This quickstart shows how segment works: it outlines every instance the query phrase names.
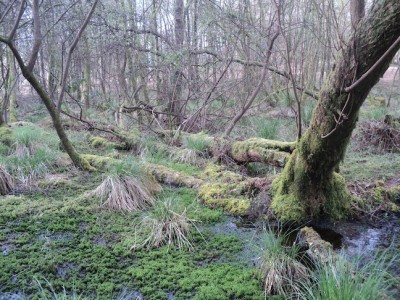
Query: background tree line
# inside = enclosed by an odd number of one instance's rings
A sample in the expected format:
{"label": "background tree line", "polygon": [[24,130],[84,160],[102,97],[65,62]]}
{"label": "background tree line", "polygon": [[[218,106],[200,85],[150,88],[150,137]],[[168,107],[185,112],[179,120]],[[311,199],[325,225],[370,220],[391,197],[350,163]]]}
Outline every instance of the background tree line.
{"label": "background tree line", "polygon": [[[40,43],[33,71],[59,111],[64,110],[83,119],[98,119],[98,111],[110,123],[126,129],[133,126],[150,126],[161,129],[182,129],[188,131],[223,131],[228,135],[242,115],[266,113],[279,104],[284,103],[291,109],[282,113],[296,116],[298,137],[310,118],[311,109],[324,80],[332,69],[333,63],[352,30],[349,1],[277,0],[238,1],[234,0],[211,1],[199,0],[184,1],[146,0],[140,1],[123,0],[117,1],[101,0],[83,31],[77,36],[94,1],[39,1],[37,17],[41,24]],[[0,17],[1,35],[4,36],[13,29],[21,4],[25,7],[14,37],[14,42],[23,59],[28,59],[35,40],[33,6],[35,1],[10,1],[0,1]],[[1,75],[2,122],[15,120],[15,107],[24,101],[16,99],[16,93],[25,86],[20,71],[10,50],[1,43]],[[71,53],[71,46],[76,38],[78,43]]]}

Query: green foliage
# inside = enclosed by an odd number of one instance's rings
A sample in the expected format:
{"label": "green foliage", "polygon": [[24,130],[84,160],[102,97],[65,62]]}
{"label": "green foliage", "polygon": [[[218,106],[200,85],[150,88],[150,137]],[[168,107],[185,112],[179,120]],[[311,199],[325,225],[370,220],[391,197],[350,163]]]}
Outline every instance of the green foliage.
{"label": "green foliage", "polygon": [[316,270],[313,274],[311,282],[304,282],[302,290],[299,299],[316,300],[334,300],[338,299],[349,300],[364,300],[389,299],[391,286],[394,282],[392,276],[388,273],[388,269],[394,261],[392,260],[388,262],[384,254],[378,255],[367,263],[365,263],[359,258],[350,263],[343,258],[338,259],[325,264],[318,265]]}
{"label": "green foliage", "polygon": [[100,148],[105,146],[110,143],[108,141],[108,140],[102,137],[96,136],[92,136],[94,137],[90,137],[89,140],[90,145],[94,148]]}
{"label": "green foliage", "polygon": [[14,143],[9,146],[8,156],[0,156],[0,161],[10,174],[16,178],[20,182],[25,184],[42,177],[49,172],[50,169],[54,167],[59,153],[56,149],[57,141],[57,137],[51,134],[46,133],[41,129],[33,125],[17,127],[13,130]]}
{"label": "green foliage", "polygon": [[265,139],[269,139],[273,140],[277,138],[281,125],[281,120],[277,119],[269,119],[261,118],[259,119],[255,119],[255,124],[252,126],[255,126],[257,134],[257,136]]}
{"label": "green foliage", "polygon": [[362,111],[361,115],[365,118],[367,119],[378,120],[383,120],[386,114],[387,115],[389,112],[389,108],[388,108],[385,106],[371,106]]}
{"label": "green foliage", "polygon": [[200,132],[196,134],[185,135],[182,139],[183,141],[183,146],[188,149],[195,150],[197,153],[205,155],[209,150],[212,143],[212,138],[203,132]]}
{"label": "green foliage", "polygon": [[194,189],[184,188],[164,188],[162,192],[159,196],[160,200],[164,200],[169,198],[173,198],[177,204],[187,208],[187,216],[191,219],[193,219],[199,222],[211,224],[221,221],[224,217],[223,211],[219,209],[211,209],[200,204],[197,198],[197,193]]}
{"label": "green foliage", "polygon": [[301,108],[302,112],[302,120],[306,127],[308,127],[310,123],[316,103],[315,101],[308,101],[304,103],[303,103]]}
{"label": "green foliage", "polygon": [[15,141],[15,137],[13,131],[9,128],[5,126],[0,126],[0,145],[8,146],[8,147],[12,145]]}

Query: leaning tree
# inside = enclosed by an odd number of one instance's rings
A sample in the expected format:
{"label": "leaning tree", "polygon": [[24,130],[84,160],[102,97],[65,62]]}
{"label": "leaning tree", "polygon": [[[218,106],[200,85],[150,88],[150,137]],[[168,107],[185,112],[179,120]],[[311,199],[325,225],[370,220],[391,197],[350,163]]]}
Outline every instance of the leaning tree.
{"label": "leaning tree", "polygon": [[273,183],[273,195],[272,209],[281,220],[297,220],[317,218],[323,215],[335,219],[344,217],[350,206],[350,194],[346,189],[344,179],[335,171],[343,158],[353,130],[358,119],[359,110],[371,89],[387,69],[392,59],[400,47],[400,0],[376,0],[372,6],[368,15],[361,20],[355,28],[352,36],[337,60],[334,68],[321,91],[310,126],[298,143],[297,148],[292,154],[282,173]]}

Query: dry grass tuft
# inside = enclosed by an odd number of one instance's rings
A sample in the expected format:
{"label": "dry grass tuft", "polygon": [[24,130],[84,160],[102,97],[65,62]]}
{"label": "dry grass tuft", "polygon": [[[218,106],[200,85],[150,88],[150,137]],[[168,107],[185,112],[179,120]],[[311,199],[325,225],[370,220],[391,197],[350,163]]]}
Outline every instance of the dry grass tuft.
{"label": "dry grass tuft", "polygon": [[190,240],[190,232],[193,226],[197,229],[194,224],[194,220],[189,219],[186,215],[186,209],[183,210],[175,207],[172,199],[168,199],[159,203],[149,214],[144,217],[139,229],[141,233],[146,235],[145,239],[134,244],[131,248],[132,250],[146,248],[148,249],[161,247],[165,245],[170,246],[174,246],[181,250],[185,249],[192,250],[193,246]]}
{"label": "dry grass tuft", "polygon": [[200,158],[197,151],[196,150],[183,148],[184,149],[178,149],[170,154],[170,158],[175,161],[179,163],[194,165],[198,165],[199,163]]}
{"label": "dry grass tuft", "polygon": [[145,209],[154,205],[155,199],[152,194],[160,190],[159,184],[152,179],[149,179],[144,183],[136,178],[125,175],[111,175],[106,177],[100,185],[88,195],[93,196],[98,196],[101,200],[103,206],[113,210],[136,211]]}
{"label": "dry grass tuft", "polygon": [[259,259],[260,269],[263,275],[263,283],[265,294],[266,296],[273,295],[283,295],[288,298],[299,291],[300,284],[309,281],[310,276],[308,268],[303,264],[297,260],[300,253],[300,248],[295,244],[288,246],[284,246],[288,237],[279,230],[276,232],[270,229],[265,231],[263,242],[262,254]]}
{"label": "dry grass tuft", "polygon": [[358,143],[358,148],[362,149],[369,148],[373,153],[394,152],[400,152],[400,129],[393,126],[389,123],[382,121],[367,121],[362,123],[359,127],[359,133],[357,133],[355,137]]}
{"label": "dry grass tuft", "polygon": [[13,179],[9,173],[0,165],[0,195],[5,195],[9,193],[14,187],[14,183]]}

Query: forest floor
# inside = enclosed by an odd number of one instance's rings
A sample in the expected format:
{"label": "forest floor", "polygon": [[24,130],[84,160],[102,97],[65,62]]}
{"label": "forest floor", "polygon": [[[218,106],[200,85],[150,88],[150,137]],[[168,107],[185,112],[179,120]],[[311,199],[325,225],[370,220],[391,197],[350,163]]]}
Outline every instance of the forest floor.
{"label": "forest floor", "polygon": [[[47,118],[37,111],[26,118],[34,123],[21,123],[13,128],[17,141],[25,146],[11,151],[13,146],[0,146],[0,162],[17,181],[14,190],[0,199],[0,299],[234,299],[264,299],[263,275],[259,267],[264,249],[263,233],[266,227],[275,227],[278,223],[262,217],[234,216],[222,208],[204,205],[196,189],[164,183],[156,196],[156,203],[173,203],[174,211],[187,217],[191,229],[187,237],[189,244],[184,243],[180,248],[172,244],[159,247],[132,247],[144,240],[148,232],[141,229],[148,219],[156,213],[156,208],[130,212],[107,209],[99,198],[91,193],[108,176],[106,172],[86,172],[75,169],[61,148]],[[354,139],[340,168],[351,192],[359,198],[353,205],[354,211],[350,220],[339,222],[323,221],[296,225],[296,229],[304,225],[312,226],[326,240],[332,243],[336,253],[350,258],[360,256],[373,258],[376,252],[384,252],[395,280],[394,287],[400,283],[400,260],[396,255],[400,249],[400,232],[399,195],[389,198],[387,192],[400,186],[400,155],[363,147]],[[181,174],[204,178],[204,169],[215,163],[211,157],[199,155],[194,158],[179,159],[173,154],[186,145],[172,147],[149,135],[142,137],[139,150],[117,151],[109,140],[105,142],[75,122],[67,121],[69,125],[68,133],[77,149],[81,153],[107,157],[126,163],[150,163],[162,166]],[[247,177],[266,177],[272,180],[282,169],[257,163],[252,163],[239,167],[229,166],[229,170]],[[370,109],[364,113],[364,120],[375,118],[381,112]],[[288,139],[288,126],[283,126],[276,139]],[[255,195],[262,202],[269,202],[270,194],[266,192]]]}

